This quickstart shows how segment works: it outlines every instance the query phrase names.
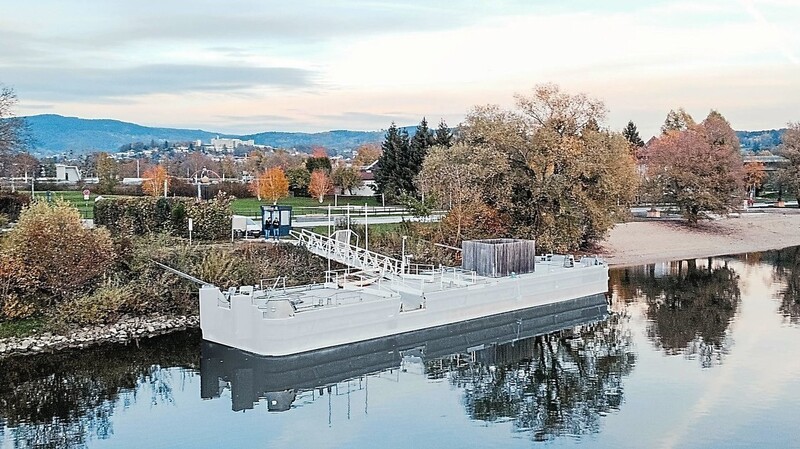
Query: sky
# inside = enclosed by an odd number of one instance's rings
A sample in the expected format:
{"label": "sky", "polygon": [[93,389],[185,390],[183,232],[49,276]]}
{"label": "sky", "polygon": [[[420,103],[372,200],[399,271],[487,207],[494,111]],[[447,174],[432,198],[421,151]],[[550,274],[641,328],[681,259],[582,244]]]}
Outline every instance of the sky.
{"label": "sky", "polygon": [[524,94],[540,83],[556,83],[570,93],[582,92],[605,101],[609,110],[606,125],[617,130],[633,119],[645,139],[657,132],[669,109],[683,107],[699,121],[713,108],[725,115],[735,129],[771,129],[800,119],[800,0],[603,0],[385,1],[159,0],[119,1],[40,0],[7,2],[0,17],[0,82],[17,91],[17,115],[51,113],[88,118],[112,118],[152,126],[199,128],[228,134],[270,131],[379,130],[394,122],[404,126],[418,123],[423,116],[435,123],[442,119],[455,126],[475,105],[494,104],[512,108],[514,93]]}

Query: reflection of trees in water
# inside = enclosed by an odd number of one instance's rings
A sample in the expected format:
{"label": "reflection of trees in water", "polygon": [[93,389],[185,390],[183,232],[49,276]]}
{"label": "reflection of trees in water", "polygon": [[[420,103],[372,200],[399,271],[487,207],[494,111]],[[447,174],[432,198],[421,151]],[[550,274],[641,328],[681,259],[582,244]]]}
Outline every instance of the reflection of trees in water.
{"label": "reflection of trees in water", "polygon": [[621,406],[623,395],[622,380],[633,368],[635,359],[626,325],[628,317],[614,314],[608,321],[585,327],[570,338],[557,334],[536,337],[483,350],[481,356],[489,361],[465,361],[451,358],[449,366],[443,366],[441,361],[428,362],[426,368],[429,376],[440,377],[442,369],[449,371],[447,376],[452,384],[465,390],[464,403],[468,414],[474,419],[488,421],[511,420],[518,432],[530,432],[532,439],[539,441],[548,440],[563,435],[583,435],[600,431],[600,416]]}
{"label": "reflection of trees in water", "polygon": [[624,284],[619,286],[619,291],[634,291],[647,301],[648,335],[654,342],[668,354],[684,354],[699,357],[704,368],[720,362],[729,349],[728,327],[737,310],[740,299],[739,276],[726,264],[714,267],[713,260],[709,259],[706,265],[698,267],[696,260],[689,260],[670,264],[668,269],[657,273],[654,265],[626,269],[621,279]]}
{"label": "reflection of trees in water", "polygon": [[792,323],[796,324],[800,323],[800,247],[792,247],[781,250],[765,252],[763,257],[765,262],[771,263],[774,267],[773,277],[775,281],[782,284],[777,296],[781,301],[779,312]]}
{"label": "reflection of trees in water", "polygon": [[94,438],[105,439],[114,434],[111,418],[118,401],[124,406],[136,401],[138,386],[149,385],[151,403],[160,403],[172,401],[173,372],[159,368],[178,366],[196,369],[199,365],[199,335],[193,331],[144,341],[138,347],[106,346],[83,351],[69,351],[25,357],[16,357],[0,361],[0,418],[11,430],[11,438],[17,447],[69,448],[85,446],[86,441]]}

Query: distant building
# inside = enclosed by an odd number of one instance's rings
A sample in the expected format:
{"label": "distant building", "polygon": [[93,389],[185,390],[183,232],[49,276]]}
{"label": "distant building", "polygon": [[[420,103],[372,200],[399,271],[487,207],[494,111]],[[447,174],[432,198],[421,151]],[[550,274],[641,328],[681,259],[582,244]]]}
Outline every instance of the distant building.
{"label": "distant building", "polygon": [[253,139],[244,141],[239,139],[233,138],[221,138],[217,137],[211,139],[211,145],[214,151],[219,152],[224,152],[233,153],[236,148],[240,146],[255,146],[255,143]]}
{"label": "distant building", "polygon": [[81,173],[77,166],[74,166],[62,164],[55,164],[56,172],[56,181],[73,182],[79,182],[82,178]]}

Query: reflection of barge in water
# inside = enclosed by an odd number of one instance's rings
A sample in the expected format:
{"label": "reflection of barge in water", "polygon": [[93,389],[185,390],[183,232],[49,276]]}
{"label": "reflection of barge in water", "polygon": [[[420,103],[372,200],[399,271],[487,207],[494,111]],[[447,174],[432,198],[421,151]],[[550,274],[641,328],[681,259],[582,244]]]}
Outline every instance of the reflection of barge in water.
{"label": "reflection of barge in water", "polygon": [[463,242],[463,264],[461,268],[448,268],[409,264],[406,256],[399,260],[351,244],[352,232],[340,231],[329,237],[305,231],[295,234],[296,243],[312,252],[348,266],[347,270],[326,272],[326,283],[286,288],[284,278],[255,287],[247,286],[223,292],[215,286],[206,284],[200,289],[201,327],[204,339],[261,355],[284,356],[391,336],[457,323],[467,327],[469,320],[604,294],[608,287],[608,266],[598,258],[586,257],[576,261],[570,256],[548,255],[535,257],[534,241],[503,239]]}
{"label": "reflection of barge in water", "polygon": [[493,363],[500,345],[581,325],[604,320],[608,312],[605,295],[599,294],[590,297],[560,302],[439,327],[283,357],[260,356],[208,341],[202,342],[201,369],[201,396],[206,399],[219,397],[223,390],[230,385],[233,410],[251,409],[261,398],[267,398],[267,408],[272,411],[287,410],[299,392],[330,385],[360,376],[398,367],[405,355],[421,356],[426,360],[434,360],[454,354],[471,353],[479,361]]}

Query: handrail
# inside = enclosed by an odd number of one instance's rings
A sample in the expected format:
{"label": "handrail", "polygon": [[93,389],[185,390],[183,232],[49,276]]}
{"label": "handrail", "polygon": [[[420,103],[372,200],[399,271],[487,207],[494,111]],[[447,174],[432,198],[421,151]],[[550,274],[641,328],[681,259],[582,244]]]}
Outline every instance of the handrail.
{"label": "handrail", "polygon": [[436,269],[433,265],[415,264],[406,264],[395,258],[362,248],[336,239],[332,237],[327,237],[304,229],[299,232],[291,230],[291,235],[296,239],[297,243],[305,247],[310,251],[354,268],[365,269],[370,269],[399,276],[406,274],[427,275],[432,275]]}

